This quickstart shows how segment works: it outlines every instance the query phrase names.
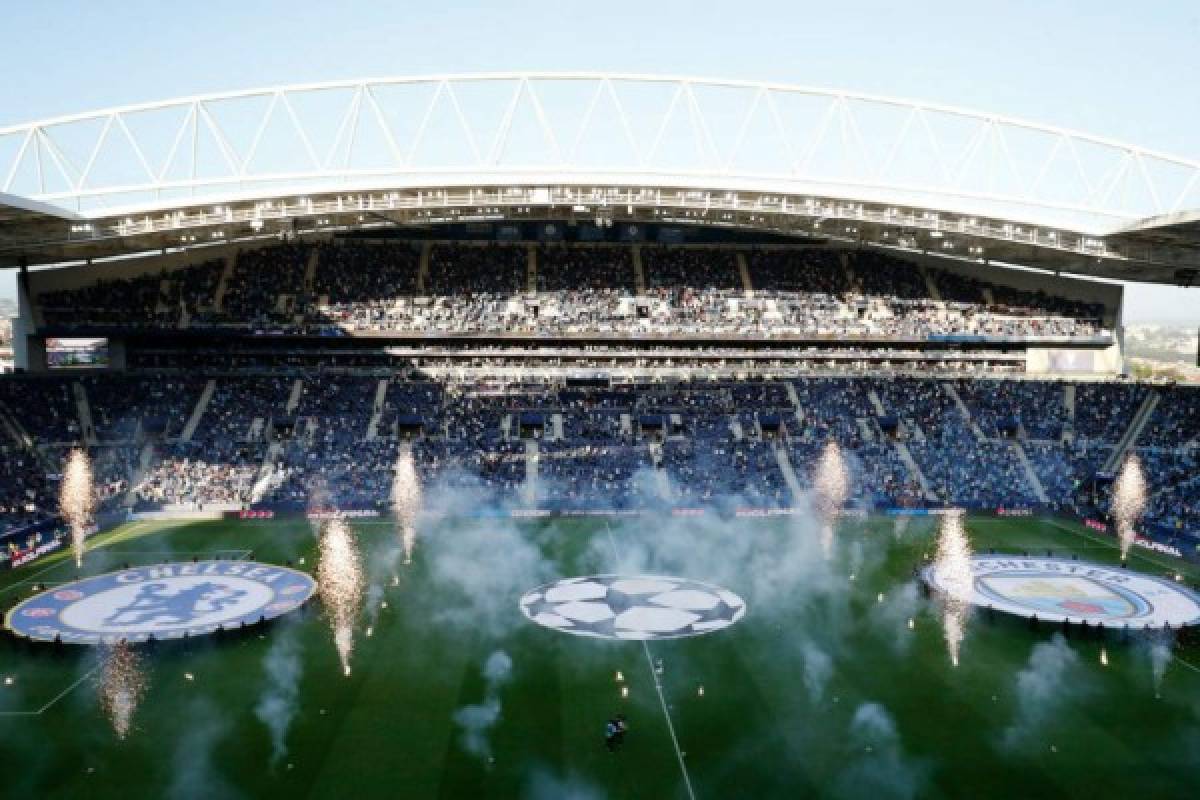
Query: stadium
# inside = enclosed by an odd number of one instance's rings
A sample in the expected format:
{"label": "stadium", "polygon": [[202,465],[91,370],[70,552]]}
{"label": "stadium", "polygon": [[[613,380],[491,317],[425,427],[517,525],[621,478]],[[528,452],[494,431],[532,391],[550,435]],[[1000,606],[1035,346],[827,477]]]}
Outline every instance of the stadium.
{"label": "stadium", "polygon": [[1200,271],[1200,162],[1093,135],[970,109],[781,83],[618,73],[518,72],[425,76],[277,86],[101,109],[0,128],[0,266],[18,272],[13,374],[0,376],[0,678],[0,746],[5,796],[388,797],[1186,797],[1200,784],[1200,388],[1129,378],[1123,339],[1124,282],[1191,286]]}

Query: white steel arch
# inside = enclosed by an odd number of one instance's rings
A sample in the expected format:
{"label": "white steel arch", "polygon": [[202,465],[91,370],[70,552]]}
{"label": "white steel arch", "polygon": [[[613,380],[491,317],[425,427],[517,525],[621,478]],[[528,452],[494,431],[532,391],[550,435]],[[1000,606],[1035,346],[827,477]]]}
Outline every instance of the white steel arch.
{"label": "white steel arch", "polygon": [[60,206],[90,217],[157,212],[197,205],[336,192],[464,186],[610,185],[803,194],[975,214],[1104,234],[1144,218],[1200,207],[1200,162],[1066,129],[952,107],[843,91],[770,83],[649,75],[521,72],[386,78],[272,87],[123,106],[0,128],[0,192]]}

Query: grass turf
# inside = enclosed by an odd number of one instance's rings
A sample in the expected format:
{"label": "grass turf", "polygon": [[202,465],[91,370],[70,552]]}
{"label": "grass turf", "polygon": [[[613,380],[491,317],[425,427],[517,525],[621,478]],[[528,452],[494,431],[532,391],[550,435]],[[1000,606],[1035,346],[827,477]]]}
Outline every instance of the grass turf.
{"label": "grass turf", "polygon": [[[614,798],[853,797],[1187,797],[1200,779],[1200,652],[1179,648],[1157,688],[1145,644],[1078,637],[1047,649],[1054,632],[974,615],[958,669],[949,664],[937,609],[914,592],[912,570],[933,542],[933,522],[878,519],[843,524],[829,573],[833,587],[770,586],[720,555],[789,546],[788,519],[696,524],[694,552],[713,554],[718,575],[686,574],[744,594],[751,610],[739,625],[707,637],[649,643],[595,641],[561,634],[526,623],[515,606],[523,585],[510,569],[515,543],[530,543],[553,577],[615,571],[643,550],[658,566],[698,562],[675,554],[656,554],[661,527],[652,522],[554,519],[519,524],[482,520],[440,520],[425,526],[413,565],[384,566],[396,542],[386,523],[354,525],[386,604],[359,626],[351,676],[342,677],[329,630],[317,605],[256,634],[152,650],[142,655],[148,687],[128,738],[117,741],[96,699],[97,651],[0,641],[0,673],[15,680],[0,687],[0,797],[610,797]],[[110,571],[122,565],[211,555],[315,561],[314,539],[307,522],[258,521],[132,524],[95,538],[82,574]],[[975,549],[1070,553],[1107,564],[1117,561],[1112,542],[1073,525],[1044,519],[968,519],[968,530]],[[274,761],[268,729],[254,711],[271,683],[264,663],[284,639],[294,644],[299,698],[286,732],[286,754]],[[455,712],[486,700],[483,662],[498,649],[513,659],[512,680],[494,691],[503,710],[486,737],[491,757],[468,751]],[[8,607],[38,582],[51,585],[76,577],[73,561],[61,553],[0,577],[0,606]],[[628,714],[632,728],[621,752],[609,754],[602,745],[603,721],[618,711]],[[1037,646],[1064,659],[1055,681],[1027,668]],[[1131,566],[1157,575],[1184,568],[1168,557],[1136,552]],[[740,537],[743,548],[730,550],[727,537]],[[665,666],[656,688],[653,661]],[[508,532],[489,546],[494,528]],[[447,569],[464,573],[447,583]]]}

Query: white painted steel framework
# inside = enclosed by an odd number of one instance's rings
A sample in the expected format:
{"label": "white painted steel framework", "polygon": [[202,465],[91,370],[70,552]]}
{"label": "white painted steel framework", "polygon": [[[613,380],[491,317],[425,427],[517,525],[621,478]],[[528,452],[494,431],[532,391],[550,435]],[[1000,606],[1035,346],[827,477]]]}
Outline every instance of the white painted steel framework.
{"label": "white painted steel framework", "polygon": [[864,203],[885,214],[889,205],[1049,227],[1100,237],[1141,219],[1200,207],[1200,162],[1055,127],[949,107],[860,94],[777,84],[663,76],[578,73],[508,73],[394,78],[284,86],[131,105],[0,128],[0,192],[69,209],[86,219],[146,216],[207,205],[218,216],[226,203],[269,209],[268,201],[336,196],[339,204],[346,193],[417,192],[425,189],[479,191],[504,187],[618,187],[624,195],[666,190],[706,192],[709,198],[744,192],[761,199],[811,197],[834,206]]}

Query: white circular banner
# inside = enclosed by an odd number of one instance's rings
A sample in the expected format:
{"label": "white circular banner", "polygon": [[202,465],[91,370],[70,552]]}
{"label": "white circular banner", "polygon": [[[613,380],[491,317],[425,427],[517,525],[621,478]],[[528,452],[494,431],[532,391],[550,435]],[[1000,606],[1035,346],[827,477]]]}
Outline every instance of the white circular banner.
{"label": "white circular banner", "polygon": [[[1200,623],[1200,596],[1185,587],[1170,581],[1125,569],[1066,559],[989,555],[972,557],[973,589],[970,603],[1010,614],[1054,622],[1084,623],[1112,628],[1181,627]],[[934,590],[945,591],[935,564],[922,571],[925,580]]]}
{"label": "white circular banner", "polygon": [[309,575],[291,569],[245,561],[203,561],[137,567],[71,582],[32,597],[10,610],[5,625],[18,635],[38,640],[93,644],[123,640],[133,642],[198,635],[272,619],[297,608],[311,597],[317,585]]}
{"label": "white circular banner", "polygon": [[741,619],[746,611],[746,603],[733,592],[702,582],[679,578],[653,575],[628,576],[607,574],[563,579],[527,592],[519,601],[520,610],[530,620],[544,627],[575,635],[597,638],[640,640],[679,638],[704,634],[727,628]]}

